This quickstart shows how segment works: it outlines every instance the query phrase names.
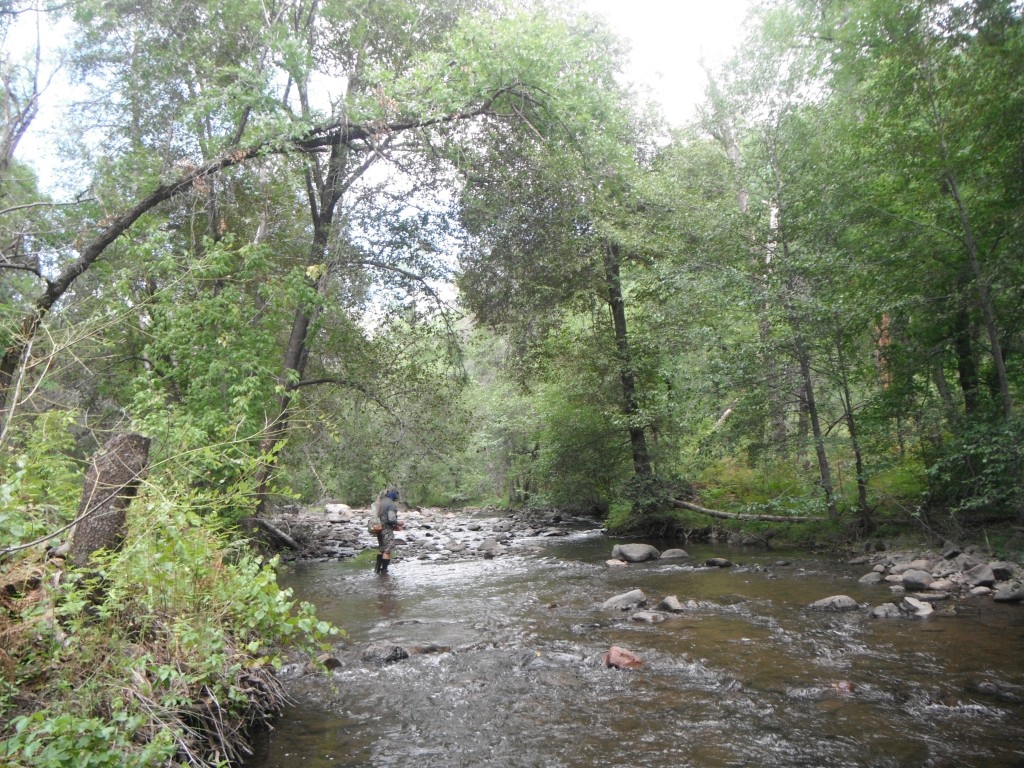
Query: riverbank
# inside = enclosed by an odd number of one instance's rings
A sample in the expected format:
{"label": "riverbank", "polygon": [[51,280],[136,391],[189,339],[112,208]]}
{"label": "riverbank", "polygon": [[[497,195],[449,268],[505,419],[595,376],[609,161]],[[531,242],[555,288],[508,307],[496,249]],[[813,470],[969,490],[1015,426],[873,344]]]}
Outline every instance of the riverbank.
{"label": "riverbank", "polygon": [[311,607],[297,604],[278,588],[276,566],[182,506],[144,501],[145,521],[119,552],[97,554],[88,568],[75,568],[65,562],[63,546],[30,548],[0,566],[0,764],[37,768],[179,765],[213,766],[241,760],[248,752],[248,731],[277,713],[286,702],[276,670],[283,647],[315,657],[334,628],[316,619]]}

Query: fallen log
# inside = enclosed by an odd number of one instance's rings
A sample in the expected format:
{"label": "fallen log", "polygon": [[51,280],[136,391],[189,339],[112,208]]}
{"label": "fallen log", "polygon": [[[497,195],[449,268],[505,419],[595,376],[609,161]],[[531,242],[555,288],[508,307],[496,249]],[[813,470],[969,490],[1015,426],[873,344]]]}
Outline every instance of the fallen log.
{"label": "fallen log", "polygon": [[279,544],[294,550],[301,550],[302,546],[293,538],[266,520],[258,517],[249,518],[249,522],[264,530],[272,539]]}
{"label": "fallen log", "polygon": [[673,506],[720,519],[766,522],[788,523],[805,522],[823,522],[827,518],[816,516],[787,516],[755,514],[729,513],[710,509],[688,502],[675,499],[670,499]]}

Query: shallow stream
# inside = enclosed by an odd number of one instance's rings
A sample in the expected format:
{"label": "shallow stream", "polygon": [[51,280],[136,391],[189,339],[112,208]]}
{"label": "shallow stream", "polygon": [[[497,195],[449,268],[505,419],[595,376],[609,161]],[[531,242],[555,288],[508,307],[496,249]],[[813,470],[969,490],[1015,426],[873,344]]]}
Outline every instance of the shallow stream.
{"label": "shallow stream", "polygon": [[[626,766],[717,768],[727,766],[1024,767],[1024,661],[1024,606],[997,604],[986,598],[938,605],[938,613],[925,619],[872,619],[867,610],[845,614],[810,612],[808,604],[833,594],[846,594],[869,606],[893,600],[887,586],[862,586],[857,580],[867,569],[798,553],[687,546],[692,559],[612,568],[604,565],[616,540],[582,531],[561,540],[539,540],[496,559],[443,563],[398,560],[387,577],[375,577],[369,564],[352,561],[294,564],[279,580],[349,634],[335,650],[343,665],[331,673],[291,677],[285,684],[292,703],[270,733],[259,737],[249,768],[319,768],[323,766],[612,768]],[[669,594],[691,607],[655,625],[600,611],[603,600],[639,587],[654,604]],[[448,647],[381,667],[361,660],[360,650],[369,643]],[[644,667],[627,671],[605,668],[600,657],[614,644],[641,656]],[[712,555],[730,558],[733,568],[692,568]]]}

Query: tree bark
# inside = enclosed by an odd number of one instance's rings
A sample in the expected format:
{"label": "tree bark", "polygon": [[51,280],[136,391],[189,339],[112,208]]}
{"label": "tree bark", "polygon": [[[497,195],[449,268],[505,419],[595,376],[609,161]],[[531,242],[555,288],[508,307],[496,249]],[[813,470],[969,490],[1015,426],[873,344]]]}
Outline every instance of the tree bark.
{"label": "tree bark", "polygon": [[838,511],[836,503],[830,465],[827,454],[817,406],[809,355],[802,339],[798,334],[796,340],[796,350],[803,383],[803,398],[811,425],[819,471],[820,484],[825,495],[829,519],[834,520],[838,519]]}
{"label": "tree bark", "polygon": [[640,413],[636,392],[636,380],[632,362],[628,336],[624,301],[622,293],[620,272],[621,256],[617,246],[613,244],[607,244],[604,256],[607,295],[612,317],[617,350],[624,412],[628,421],[631,449],[635,475],[640,478],[652,478],[654,473],[644,428],[637,423]]}
{"label": "tree bark", "polygon": [[115,551],[120,548],[126,533],[126,517],[128,506],[136,494],[143,473],[148,463],[149,438],[135,433],[116,435],[95,455],[86,474],[69,556],[70,563],[80,568],[86,566],[94,552],[100,549]]}
{"label": "tree bark", "polygon": [[836,338],[837,362],[840,375],[844,412],[851,444],[855,460],[856,482],[858,491],[858,515],[861,534],[871,534],[875,528],[868,501],[867,480],[862,450],[860,445],[852,401],[852,397],[842,341]]}
{"label": "tree bark", "polygon": [[967,416],[971,416],[977,413],[980,407],[979,392],[979,380],[976,362],[971,342],[970,320],[965,309],[959,309],[955,317],[953,346],[957,364],[958,381],[964,401],[964,411]]}

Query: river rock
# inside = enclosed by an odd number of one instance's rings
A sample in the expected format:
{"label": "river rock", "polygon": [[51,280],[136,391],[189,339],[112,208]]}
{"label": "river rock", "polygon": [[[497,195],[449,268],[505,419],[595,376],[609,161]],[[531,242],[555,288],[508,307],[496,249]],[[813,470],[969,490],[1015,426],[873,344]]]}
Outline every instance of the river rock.
{"label": "river rock", "polygon": [[677,596],[671,595],[663,598],[656,607],[660,610],[665,610],[674,613],[684,612],[686,609],[680,602]]}
{"label": "river rock", "polygon": [[930,589],[932,591],[948,593],[956,591],[958,587],[958,584],[952,580],[947,578],[937,578],[931,582]]}
{"label": "river rock", "polygon": [[617,559],[610,559],[606,561],[606,565],[610,567],[625,567],[629,565],[626,561]]}
{"label": "river rock", "polygon": [[914,591],[928,590],[933,580],[932,575],[928,571],[917,569],[908,569],[901,574],[903,578],[902,583],[906,589]]}
{"label": "river rock", "polygon": [[919,600],[930,603],[942,602],[949,599],[950,597],[949,593],[938,591],[920,591],[914,593],[914,597]]}
{"label": "river rock", "polygon": [[866,574],[859,579],[859,582],[865,584],[878,584],[883,582],[884,578],[883,574],[877,571],[873,571]]}
{"label": "river rock", "polygon": [[820,610],[842,612],[857,610],[860,605],[852,598],[845,595],[837,595],[819,600],[810,605],[811,609]]}
{"label": "river rock", "polygon": [[631,620],[642,623],[654,624],[662,622],[666,619],[664,615],[650,611],[639,611],[630,616]]}
{"label": "river rock", "polygon": [[620,544],[614,546],[611,554],[612,559],[618,559],[633,563],[643,562],[660,558],[660,551],[651,545],[638,543],[631,543],[629,544]]}
{"label": "river rock", "polygon": [[459,553],[465,551],[467,548],[467,544],[453,539],[448,541],[444,547],[449,551],[455,553]]}
{"label": "river rock", "polygon": [[995,577],[993,569],[988,563],[982,563],[968,570],[964,574],[966,583],[972,586],[985,586],[992,587],[995,583]]}
{"label": "river rock", "polygon": [[638,588],[629,592],[618,595],[608,599],[601,605],[601,610],[606,611],[624,611],[633,610],[647,604],[647,597],[643,591]]}
{"label": "river rock", "polygon": [[1020,581],[1012,581],[998,584],[993,593],[993,600],[999,602],[1019,602],[1024,601],[1024,584]]}
{"label": "river rock", "polygon": [[909,596],[904,598],[899,607],[904,613],[918,617],[925,617],[934,613],[934,608],[927,602]]}
{"label": "river rock", "polygon": [[410,654],[406,649],[399,645],[378,643],[372,643],[364,648],[361,654],[361,660],[376,664],[381,665],[397,662],[408,658]]}
{"label": "river rock", "polygon": [[732,566],[732,562],[725,558],[717,557],[709,558],[705,561],[705,566],[710,567],[727,568]]}
{"label": "river rock", "polygon": [[628,650],[613,645],[602,657],[602,661],[606,667],[610,668],[623,669],[635,668],[643,666],[644,662],[640,657]]}
{"label": "river rock", "polygon": [[978,565],[982,564],[984,562],[974,555],[967,553],[960,553],[954,560],[955,564],[962,570],[966,572]]}
{"label": "river rock", "polygon": [[898,575],[903,574],[908,571],[915,570],[924,571],[930,573],[931,569],[931,565],[929,561],[925,559],[914,559],[916,560],[894,563],[890,568],[890,573]]}
{"label": "river rock", "polygon": [[1014,684],[999,680],[984,679],[971,682],[968,686],[968,690],[999,699],[1006,702],[1015,703],[1024,703],[1024,686]]}
{"label": "river rock", "polygon": [[670,548],[661,553],[660,559],[682,559],[689,558],[689,554],[685,550],[677,548]]}
{"label": "river rock", "polygon": [[1011,563],[1001,561],[990,564],[996,581],[1010,581],[1016,574],[1017,568]]}
{"label": "river rock", "polygon": [[328,670],[332,670],[341,666],[341,661],[330,654],[325,653],[319,655],[316,661]]}
{"label": "river rock", "polygon": [[874,607],[871,614],[875,618],[899,618],[902,614],[898,606],[893,603],[884,603],[884,604]]}

